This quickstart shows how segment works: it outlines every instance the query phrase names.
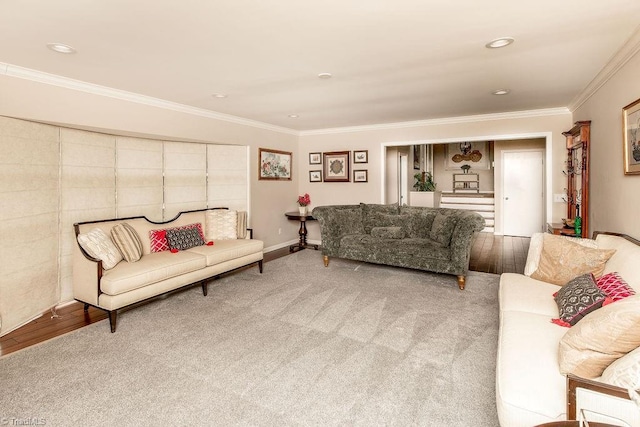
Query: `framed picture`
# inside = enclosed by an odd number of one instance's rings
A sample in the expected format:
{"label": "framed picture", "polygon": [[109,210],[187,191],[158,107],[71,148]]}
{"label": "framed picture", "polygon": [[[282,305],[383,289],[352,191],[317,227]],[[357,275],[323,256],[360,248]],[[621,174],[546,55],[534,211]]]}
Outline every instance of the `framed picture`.
{"label": "framed picture", "polygon": [[322,182],[322,171],[320,170],[315,170],[313,171],[309,171],[309,181],[312,182]]}
{"label": "framed picture", "polygon": [[420,145],[413,145],[413,166],[414,170],[420,170]]}
{"label": "framed picture", "polygon": [[368,150],[354,150],[353,155],[353,160],[354,164],[359,163],[368,163]]}
{"label": "framed picture", "polygon": [[450,143],[445,145],[445,170],[461,170],[462,166],[469,166],[471,170],[486,170],[490,169],[490,165],[488,149],[488,143],[486,141],[472,142]]}
{"label": "framed picture", "polygon": [[356,182],[368,182],[368,171],[366,170],[354,170],[353,173],[353,181]]}
{"label": "framed picture", "polygon": [[292,178],[291,172],[292,158],[292,153],[290,152],[259,148],[259,160],[258,164],[259,168],[258,174],[259,180],[291,180]]}
{"label": "framed picture", "polygon": [[632,103],[623,108],[623,121],[624,165],[624,171],[625,175],[640,174],[640,98]]}
{"label": "framed picture", "polygon": [[318,164],[322,164],[322,153],[318,153],[309,153],[309,164],[311,165]]}
{"label": "framed picture", "polygon": [[323,153],[323,170],[324,182],[350,182],[350,151],[341,151],[339,152],[327,152]]}

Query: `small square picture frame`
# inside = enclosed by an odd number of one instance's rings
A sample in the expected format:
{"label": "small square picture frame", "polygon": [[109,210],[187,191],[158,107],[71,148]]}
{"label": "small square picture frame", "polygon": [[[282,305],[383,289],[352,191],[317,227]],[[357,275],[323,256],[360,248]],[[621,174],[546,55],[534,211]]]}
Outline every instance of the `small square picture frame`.
{"label": "small square picture frame", "polygon": [[309,182],[322,182],[322,171],[320,170],[311,170],[313,171],[309,171]]}
{"label": "small square picture frame", "polygon": [[368,163],[368,150],[354,150],[353,153],[353,163],[356,164],[364,164]]}
{"label": "small square picture frame", "polygon": [[315,152],[313,153],[309,153],[309,164],[312,165],[316,165],[322,164],[322,153],[320,152]]}
{"label": "small square picture frame", "polygon": [[368,182],[368,170],[354,170],[353,173],[353,182],[356,183],[364,183]]}

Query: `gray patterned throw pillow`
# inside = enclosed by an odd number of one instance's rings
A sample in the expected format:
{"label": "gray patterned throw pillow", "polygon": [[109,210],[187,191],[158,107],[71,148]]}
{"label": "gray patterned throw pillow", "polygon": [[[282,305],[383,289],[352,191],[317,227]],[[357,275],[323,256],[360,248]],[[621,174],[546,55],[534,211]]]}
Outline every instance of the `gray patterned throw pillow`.
{"label": "gray patterned throw pillow", "polygon": [[205,245],[205,243],[197,228],[190,228],[188,229],[167,229],[166,234],[167,241],[170,249],[185,250],[193,247]]}
{"label": "gray patterned throw pillow", "polygon": [[439,212],[438,212],[433,220],[429,237],[444,246],[449,246],[454,229],[457,223],[457,218],[452,215],[445,215]]}
{"label": "gray patterned throw pillow", "polygon": [[558,291],[555,295],[555,300],[558,306],[559,312],[559,319],[552,319],[552,323],[567,327],[573,326],[580,320],[589,313],[602,307],[605,302],[607,297],[605,293],[598,288],[594,277],[592,273],[587,273],[571,280]]}

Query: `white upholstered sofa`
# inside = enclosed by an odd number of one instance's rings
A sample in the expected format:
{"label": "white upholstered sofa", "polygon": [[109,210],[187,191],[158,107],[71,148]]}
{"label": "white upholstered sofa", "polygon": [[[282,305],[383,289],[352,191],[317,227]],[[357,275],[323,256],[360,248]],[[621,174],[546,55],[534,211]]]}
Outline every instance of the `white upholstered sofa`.
{"label": "white upholstered sofa", "polygon": [[[74,298],[85,304],[85,311],[91,305],[109,312],[111,331],[115,333],[118,310],[156,296],[187,286],[200,283],[205,297],[209,279],[238,268],[256,263],[262,273],[263,241],[252,239],[252,230],[246,228],[246,216],[233,211],[215,209],[184,212],[167,222],[157,224],[142,217],[85,222],[74,224],[78,244],[74,245],[73,262],[73,280]],[[186,229],[191,237],[202,238],[201,244],[180,241],[185,236],[178,231]],[[170,243],[163,239],[168,233],[174,237],[174,248],[168,251]],[[109,241],[103,241],[105,235]],[[198,231],[190,234],[190,230]]]}
{"label": "white upholstered sofa", "polygon": [[[504,427],[529,427],[548,422],[579,418],[584,414],[588,420],[606,422],[623,426],[640,426],[640,407],[629,400],[627,389],[606,384],[623,368],[637,376],[636,388],[640,388],[640,349],[619,356],[602,374],[588,380],[571,375],[571,388],[568,399],[567,375],[562,370],[567,362],[566,342],[580,340],[579,325],[587,343],[591,338],[589,334],[599,328],[601,333],[608,333],[607,325],[597,319],[606,319],[624,307],[640,308],[640,298],[637,294],[590,312],[571,328],[561,327],[550,320],[559,317],[559,309],[552,295],[561,287],[520,274],[505,273],[501,276],[499,293],[500,321],[496,376],[497,407],[500,423]],[[640,248],[637,241],[626,236],[607,233],[594,233],[596,242],[584,240],[583,245],[595,244],[598,249],[616,249],[614,253],[604,266],[603,274],[617,272],[635,291],[640,291]],[[531,274],[540,258],[540,243],[544,235],[539,234],[532,237],[525,273]],[[626,318],[617,320],[638,326],[636,315],[625,314]],[[584,357],[599,356],[596,351],[585,350]]]}

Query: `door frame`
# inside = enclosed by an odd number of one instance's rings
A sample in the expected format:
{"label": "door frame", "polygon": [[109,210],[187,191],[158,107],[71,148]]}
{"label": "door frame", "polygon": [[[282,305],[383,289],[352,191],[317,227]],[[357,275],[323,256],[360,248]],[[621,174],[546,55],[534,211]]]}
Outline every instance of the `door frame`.
{"label": "door frame", "polygon": [[533,133],[507,134],[488,135],[469,137],[441,138],[437,139],[426,139],[385,142],[381,142],[381,150],[382,154],[380,162],[380,186],[381,190],[380,199],[380,203],[386,203],[386,190],[385,185],[387,178],[387,173],[385,161],[387,153],[387,147],[408,146],[418,144],[427,144],[458,143],[466,141],[508,140],[521,139],[532,139],[545,138],[545,160],[544,177],[545,181],[544,218],[545,223],[550,221],[553,216],[553,202],[550,198],[552,194],[553,175],[552,166],[553,136],[553,132],[535,132]]}
{"label": "door frame", "polygon": [[496,207],[496,211],[498,211],[498,203],[500,204],[499,209],[500,212],[501,234],[505,234],[505,229],[506,219],[504,214],[505,210],[503,200],[504,202],[505,176],[505,163],[504,159],[506,153],[537,152],[542,153],[543,168],[542,173],[542,207],[541,205],[542,220],[539,231],[544,231],[544,224],[547,222],[545,216],[545,205],[550,205],[544,201],[546,201],[548,192],[546,186],[547,180],[545,171],[547,160],[545,156],[545,150],[537,148],[535,149],[531,149],[521,148],[523,149],[503,150],[501,152],[501,159],[500,175],[498,178],[501,184],[501,191],[500,197],[495,197]]}
{"label": "door frame", "polygon": [[[409,194],[408,179],[409,155],[405,153],[398,152],[398,205],[401,206],[404,204],[409,204]],[[403,158],[405,162],[403,166]]]}

